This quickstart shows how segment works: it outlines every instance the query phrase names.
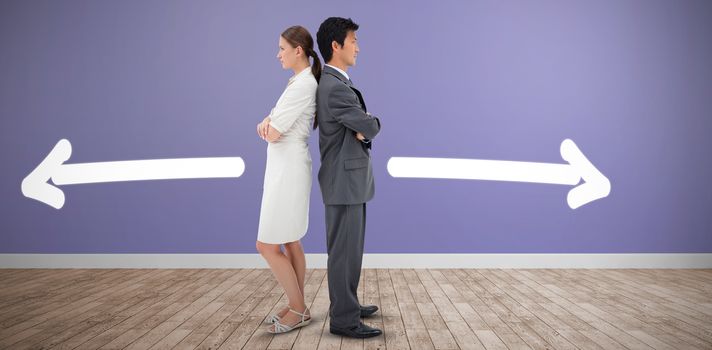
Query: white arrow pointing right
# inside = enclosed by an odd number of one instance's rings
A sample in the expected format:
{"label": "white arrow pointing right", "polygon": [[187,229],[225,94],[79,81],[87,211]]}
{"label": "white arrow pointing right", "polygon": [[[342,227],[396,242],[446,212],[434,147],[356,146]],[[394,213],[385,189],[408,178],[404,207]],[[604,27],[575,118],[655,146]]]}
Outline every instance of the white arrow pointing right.
{"label": "white arrow pointing right", "polygon": [[575,209],[592,201],[609,196],[611,183],[583,154],[572,140],[566,139],[560,144],[561,157],[570,164],[560,164],[493,160],[437,158],[397,157],[390,158],[387,165],[388,172],[392,177],[458,179],[507,181],[541,183],[567,185],[577,185],[583,179],[583,183],[570,190],[567,197],[567,201],[570,208]]}

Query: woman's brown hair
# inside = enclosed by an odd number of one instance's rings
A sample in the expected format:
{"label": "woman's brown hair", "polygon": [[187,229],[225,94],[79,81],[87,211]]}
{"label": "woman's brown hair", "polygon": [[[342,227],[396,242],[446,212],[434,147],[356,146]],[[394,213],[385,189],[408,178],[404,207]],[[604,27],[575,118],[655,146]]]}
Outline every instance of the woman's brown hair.
{"label": "woman's brown hair", "polygon": [[[311,35],[307,29],[298,25],[287,28],[281,35],[293,48],[301,47],[308,57],[312,57],[313,61],[311,68],[312,73],[318,83],[320,79],[322,68],[321,63],[318,56],[314,50],[314,42]],[[315,115],[313,127],[315,129],[317,128],[318,124],[317,116]]]}

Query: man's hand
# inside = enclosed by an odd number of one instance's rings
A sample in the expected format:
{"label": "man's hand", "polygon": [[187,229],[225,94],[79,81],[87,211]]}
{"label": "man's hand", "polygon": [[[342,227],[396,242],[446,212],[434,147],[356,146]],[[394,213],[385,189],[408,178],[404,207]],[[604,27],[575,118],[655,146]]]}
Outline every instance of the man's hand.
{"label": "man's hand", "polygon": [[356,137],[359,141],[363,141],[365,139],[364,135],[359,132],[356,133]]}

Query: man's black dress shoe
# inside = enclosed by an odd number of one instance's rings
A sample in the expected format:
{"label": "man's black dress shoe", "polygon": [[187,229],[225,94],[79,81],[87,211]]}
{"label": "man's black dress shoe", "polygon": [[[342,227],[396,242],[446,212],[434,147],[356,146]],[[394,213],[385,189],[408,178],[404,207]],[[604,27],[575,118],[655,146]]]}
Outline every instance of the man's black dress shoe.
{"label": "man's black dress shoe", "polygon": [[379,329],[371,327],[360,322],[360,325],[348,329],[333,327],[335,326],[330,326],[330,333],[343,336],[354,338],[368,338],[378,336],[382,334],[382,331]]}
{"label": "man's black dress shoe", "polygon": [[378,306],[374,305],[368,305],[364,306],[360,306],[360,317],[367,317],[373,314],[379,309]]}

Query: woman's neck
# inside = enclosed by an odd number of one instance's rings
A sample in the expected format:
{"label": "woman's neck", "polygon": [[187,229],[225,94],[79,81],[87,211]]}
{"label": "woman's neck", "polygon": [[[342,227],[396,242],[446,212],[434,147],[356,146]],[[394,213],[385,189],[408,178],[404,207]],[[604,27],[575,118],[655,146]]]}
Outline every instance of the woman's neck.
{"label": "woman's neck", "polygon": [[295,75],[301,72],[305,69],[309,67],[310,65],[308,60],[303,60],[299,62],[291,69],[293,70]]}

